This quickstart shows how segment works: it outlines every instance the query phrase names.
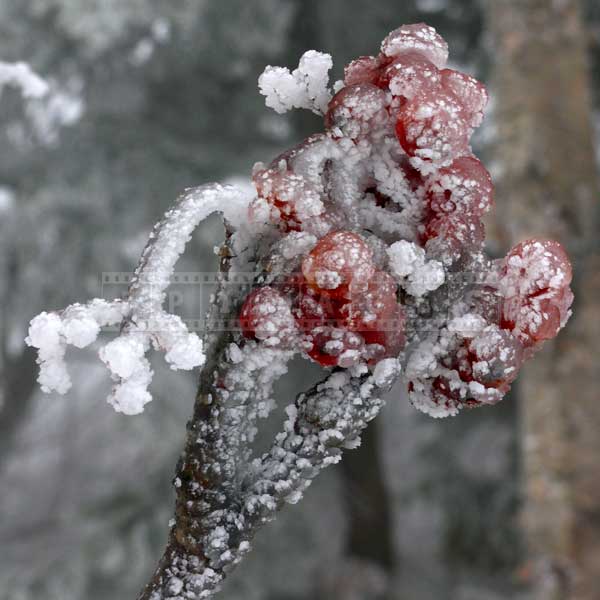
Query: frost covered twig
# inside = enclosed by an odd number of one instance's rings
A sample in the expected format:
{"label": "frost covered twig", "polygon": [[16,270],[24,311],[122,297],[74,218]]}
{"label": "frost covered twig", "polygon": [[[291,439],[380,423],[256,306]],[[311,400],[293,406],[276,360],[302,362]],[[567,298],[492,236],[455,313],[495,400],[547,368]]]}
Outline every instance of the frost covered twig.
{"label": "frost covered twig", "polygon": [[75,304],[60,312],[42,313],[32,320],[26,342],[31,346],[38,348],[39,380],[43,391],[64,394],[70,389],[71,383],[64,359],[66,348],[69,344],[81,349],[90,345],[97,339],[101,327],[121,323],[121,331],[118,337],[100,349],[99,354],[116,382],[109,400],[116,410],[128,414],[138,414],[151,397],[147,389],[152,379],[150,364],[145,355],[151,347],[165,352],[165,359],[172,369],[190,370],[202,364],[204,360],[201,341],[196,333],[190,333],[180,317],[166,312],[162,307],[173,270],[177,261],[196,226],[213,212],[221,212],[233,226],[241,226],[250,197],[232,186],[210,185],[188,190],[156,226],[145,249],[132,279],[127,298],[110,302],[96,299],[85,305]]}

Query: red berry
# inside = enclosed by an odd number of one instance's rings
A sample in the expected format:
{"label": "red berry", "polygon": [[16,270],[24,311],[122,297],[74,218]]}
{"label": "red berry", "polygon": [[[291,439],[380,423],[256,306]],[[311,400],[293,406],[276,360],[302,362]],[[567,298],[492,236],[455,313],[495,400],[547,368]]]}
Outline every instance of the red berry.
{"label": "red berry", "polygon": [[253,175],[253,181],[259,197],[264,199],[272,208],[275,215],[274,222],[280,224],[285,231],[299,231],[306,222],[322,213],[324,209],[319,193],[300,175],[296,174],[287,166],[285,158],[276,159],[271,167],[257,171]]}
{"label": "red berry", "polygon": [[397,284],[390,275],[382,271],[377,271],[369,282],[367,290],[362,294],[356,296],[341,309],[345,327],[362,334],[384,330],[384,321],[390,317],[397,305]]}
{"label": "red berry", "polygon": [[381,57],[363,56],[354,60],[347,65],[344,70],[344,83],[348,86],[365,83],[379,85],[379,81],[381,70],[387,61]]}
{"label": "red berry", "polygon": [[448,56],[448,46],[444,39],[436,32],[434,28],[422,23],[416,24],[404,25],[390,33],[382,43],[381,49],[383,55],[390,57],[394,57],[400,54],[411,51],[418,52],[433,63],[436,67],[441,68],[445,66]]}
{"label": "red berry", "polygon": [[364,292],[353,294],[351,299],[341,296],[332,296],[307,286],[299,297],[294,312],[299,328],[305,333],[309,356],[324,366],[339,366],[348,367],[362,359],[371,364],[389,356],[397,356],[404,346],[404,314],[396,298],[397,283],[386,273],[378,272],[369,280],[367,288]]}
{"label": "red berry", "polygon": [[480,250],[484,244],[485,236],[485,230],[483,224],[479,218],[468,215],[455,214],[450,216],[435,217],[425,223],[425,229],[421,238],[422,242],[432,254],[442,259],[446,262],[455,262],[463,256]]}
{"label": "red berry", "polygon": [[412,52],[400,53],[382,72],[378,82],[381,87],[389,88],[393,96],[400,96],[407,99],[411,99],[419,93],[436,89],[440,85],[441,79],[439,71],[435,65],[419,52]]}
{"label": "red berry", "polygon": [[387,122],[388,116],[386,109],[386,97],[384,91],[369,83],[361,83],[344,87],[333,97],[328,106],[328,110],[325,117],[325,126],[329,128],[338,127],[345,136],[353,139],[366,134]]}
{"label": "red berry", "polygon": [[302,272],[308,284],[314,289],[331,296],[339,298],[349,298],[355,294],[364,292],[368,288],[368,283],[375,271],[372,251],[365,241],[357,234],[347,231],[337,231],[328,234],[319,241],[302,263]]}
{"label": "red berry", "polygon": [[461,103],[465,112],[467,119],[473,127],[478,127],[481,123],[483,119],[483,112],[487,104],[489,98],[485,86],[474,78],[464,73],[449,69],[445,69],[441,71],[441,81],[443,89],[453,94]]}
{"label": "red berry", "polygon": [[467,346],[470,371],[470,379],[464,379],[479,382],[487,388],[494,388],[506,393],[517,376],[524,359],[522,345],[514,336],[496,326],[490,326],[473,339],[469,340]]}
{"label": "red berry", "polygon": [[519,244],[512,249],[504,260],[499,285],[500,291],[504,297],[502,312],[502,327],[513,332],[525,346],[534,346],[556,335],[569,316],[569,309],[574,297],[569,287],[572,277],[572,267],[564,250],[558,242],[550,241],[530,240]]}
{"label": "red berry", "polygon": [[307,353],[311,358],[323,366],[329,367],[334,366],[339,366],[345,368],[349,367],[359,362],[363,356],[364,348],[364,341],[361,336],[353,332],[331,326],[322,326],[314,330],[309,337],[311,346]]}
{"label": "red berry", "polygon": [[396,134],[401,146],[409,157],[416,157],[425,162],[441,166],[449,165],[452,160],[459,156],[469,153],[469,141],[472,130],[469,124],[465,121],[460,104],[454,96],[437,91],[417,96],[400,108],[396,125]]}
{"label": "red berry", "polygon": [[493,202],[493,186],[490,174],[476,157],[465,156],[454,160],[450,166],[441,169],[427,182],[427,198],[429,207],[436,215],[440,216],[445,214],[472,215],[480,216],[489,211]]}
{"label": "red berry", "polygon": [[252,291],[247,297],[240,312],[239,320],[243,335],[247,338],[261,340],[266,340],[269,345],[278,346],[288,345],[296,330],[296,325],[289,303],[281,293],[270,287],[266,286]]}
{"label": "red berry", "polygon": [[431,391],[432,399],[436,404],[450,408],[455,406],[461,402],[459,387],[452,384],[448,378],[441,376],[436,376],[431,384]]}

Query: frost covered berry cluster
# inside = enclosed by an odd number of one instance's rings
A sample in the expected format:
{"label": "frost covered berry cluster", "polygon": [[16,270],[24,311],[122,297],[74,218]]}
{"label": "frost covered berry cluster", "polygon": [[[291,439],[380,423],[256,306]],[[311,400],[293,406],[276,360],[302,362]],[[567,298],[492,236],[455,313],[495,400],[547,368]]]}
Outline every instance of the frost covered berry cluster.
{"label": "frost covered berry cluster", "polygon": [[71,387],[64,360],[67,345],[82,347],[94,342],[102,326],[121,322],[121,334],[98,351],[116,383],[109,401],[120,411],[135,415],[148,401],[152,370],[146,355],[150,349],[162,350],[172,369],[192,369],[205,363],[203,342],[177,316],[166,313],[162,306],[171,273],[195,226],[214,211],[223,213],[231,233],[229,274],[258,271],[252,292],[236,300],[241,333],[230,344],[231,380],[253,382],[252,371],[258,363],[273,366],[263,380],[269,384],[297,352],[328,368],[345,369],[357,381],[377,371],[401,372],[406,393],[415,406],[433,416],[455,415],[462,407],[496,403],[506,393],[524,361],[567,322],[573,297],[570,290],[571,266],[559,243],[533,240],[517,245],[503,260],[490,260],[483,251],[485,234],[482,218],[493,206],[493,185],[488,171],[472,152],[469,138],[482,121],[488,97],[484,86],[471,76],[446,67],[448,46],[432,27],[420,24],[399,27],[384,40],[377,56],[360,57],[346,66],[344,79],[329,87],[330,56],[313,50],[304,53],[296,70],[267,66],[258,83],[268,106],[280,113],[300,107],[323,116],[325,131],[314,135],[266,165],[259,162],[253,170],[254,196],[231,187],[212,185],[188,191],[156,227],[136,271],[127,298],[116,302],[93,301],[33,319],[27,343],[38,348],[43,390],[65,392]]}
{"label": "frost covered berry cluster", "polygon": [[[419,24],[400,27],[385,39],[377,56],[362,57],[347,65],[344,80],[329,88],[330,56],[312,50],[303,55],[296,70],[268,66],[258,81],[267,104],[281,114],[293,108],[306,108],[324,117],[325,129],[267,164],[256,164],[252,174],[256,193],[216,184],[186,191],[153,231],[138,264],[126,298],[111,302],[97,300],[33,318],[27,342],[38,349],[41,388],[65,393],[71,384],[64,360],[67,346],[82,348],[95,343],[102,326],[120,324],[118,336],[97,350],[115,382],[109,401],[118,411],[136,415],[150,399],[151,365],[146,353],[159,349],[172,369],[191,369],[205,364],[175,483],[177,506],[164,556],[140,600],[209,598],[249,550],[253,535],[287,503],[296,503],[321,470],[340,461],[344,450],[356,447],[365,428],[383,407],[383,396],[400,377],[406,395],[416,407],[435,417],[453,415],[465,407],[494,404],[504,396],[523,363],[567,322],[573,297],[569,287],[572,267],[558,242],[530,240],[515,246],[503,260],[491,260],[485,255],[482,217],[493,205],[493,186],[488,172],[470,150],[470,136],[481,122],[487,99],[485,88],[470,76],[446,68],[447,44],[431,27]],[[210,319],[234,321],[239,327],[207,332],[202,340],[163,306],[172,272],[196,225],[214,211],[223,215],[228,233]],[[276,406],[272,387],[298,353],[330,370],[324,380],[300,394],[286,407],[286,420],[267,451],[258,455],[253,444],[261,420]],[[235,284],[252,272],[252,288],[241,293]]]}
{"label": "frost covered berry cluster", "polygon": [[[470,137],[481,123],[488,98],[485,87],[471,76],[445,67],[449,51],[445,42],[431,27],[421,24],[400,27],[383,41],[379,55],[357,58],[345,68],[345,80],[335,84],[333,97],[323,103],[329,57],[314,52],[306,53],[296,71],[269,66],[259,82],[269,105],[279,112],[302,106],[324,114],[325,130],[275,159],[270,165],[256,165],[253,176],[258,196],[250,208],[250,220],[268,220],[278,231],[262,286],[248,294],[239,315],[244,335],[274,347],[300,350],[324,367],[369,368],[383,358],[398,357],[404,366],[404,378],[409,398],[417,407],[434,416],[455,415],[461,407],[496,403],[505,394],[524,360],[530,357],[543,341],[555,336],[569,317],[571,266],[559,243],[532,240],[515,247],[503,261],[490,261],[483,253],[485,233],[481,218],[493,206],[493,185],[488,171],[471,151]],[[272,284],[274,270],[281,277]]]}
{"label": "frost covered berry cluster", "polygon": [[296,345],[304,349],[309,356],[323,366],[351,367],[363,361],[372,366],[385,357],[396,357],[404,346],[404,314],[401,306],[397,301],[397,285],[390,275],[376,266],[372,250],[359,234],[348,231],[333,231],[322,238],[301,261],[301,276],[284,284],[282,292],[270,287],[262,287],[249,294],[242,308],[240,319],[243,331],[247,337],[265,340],[267,344],[291,347]]}

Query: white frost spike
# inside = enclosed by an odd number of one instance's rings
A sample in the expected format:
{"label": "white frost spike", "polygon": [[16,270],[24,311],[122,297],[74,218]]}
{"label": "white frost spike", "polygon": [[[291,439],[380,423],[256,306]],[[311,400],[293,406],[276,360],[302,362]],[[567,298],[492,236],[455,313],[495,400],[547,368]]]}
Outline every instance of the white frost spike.
{"label": "white frost spike", "polygon": [[266,105],[281,114],[296,108],[303,108],[308,109],[318,114],[324,114],[332,94],[328,88],[329,78],[329,72],[333,65],[331,55],[311,50],[304,53],[299,62],[299,67],[290,73],[289,68],[268,66],[261,75],[258,80],[260,92],[266,97]]}
{"label": "white frost spike", "polygon": [[121,323],[121,334],[99,350],[100,359],[105,363],[116,383],[108,400],[119,413],[138,414],[151,399],[148,389],[153,373],[145,354],[152,347],[165,352],[165,359],[172,369],[190,370],[203,364],[205,359],[201,341],[197,334],[189,332],[181,318],[165,311],[162,306],[172,273],[178,260],[197,225],[212,213],[221,212],[231,227],[243,230],[246,226],[246,214],[252,195],[234,187],[215,184],[188,190],[156,226],[143,253],[131,283],[127,300],[108,302],[97,298],[85,305],[75,304],[58,313],[42,313],[32,319],[26,343],[37,348],[40,367],[39,381],[44,392],[66,393],[72,387],[64,359],[67,345],[84,348],[96,340],[102,327]]}
{"label": "white frost spike", "polygon": [[23,62],[12,63],[8,63],[0,61],[0,94],[4,86],[10,85],[19,89],[24,98],[40,98],[47,94],[49,90],[49,86],[47,82],[34,72],[28,64]]}

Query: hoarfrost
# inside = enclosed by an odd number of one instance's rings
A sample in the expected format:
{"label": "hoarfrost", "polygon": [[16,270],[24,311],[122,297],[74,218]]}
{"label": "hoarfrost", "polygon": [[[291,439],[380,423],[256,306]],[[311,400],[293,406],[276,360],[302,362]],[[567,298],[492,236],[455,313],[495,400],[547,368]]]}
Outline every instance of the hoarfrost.
{"label": "hoarfrost", "polygon": [[287,68],[268,66],[259,79],[259,89],[266,99],[266,105],[281,114],[296,108],[303,108],[311,110],[318,114],[324,114],[331,96],[328,86],[329,80],[329,71],[332,67],[333,63],[330,55],[312,50],[307,52],[301,57],[298,68],[291,72]]}

